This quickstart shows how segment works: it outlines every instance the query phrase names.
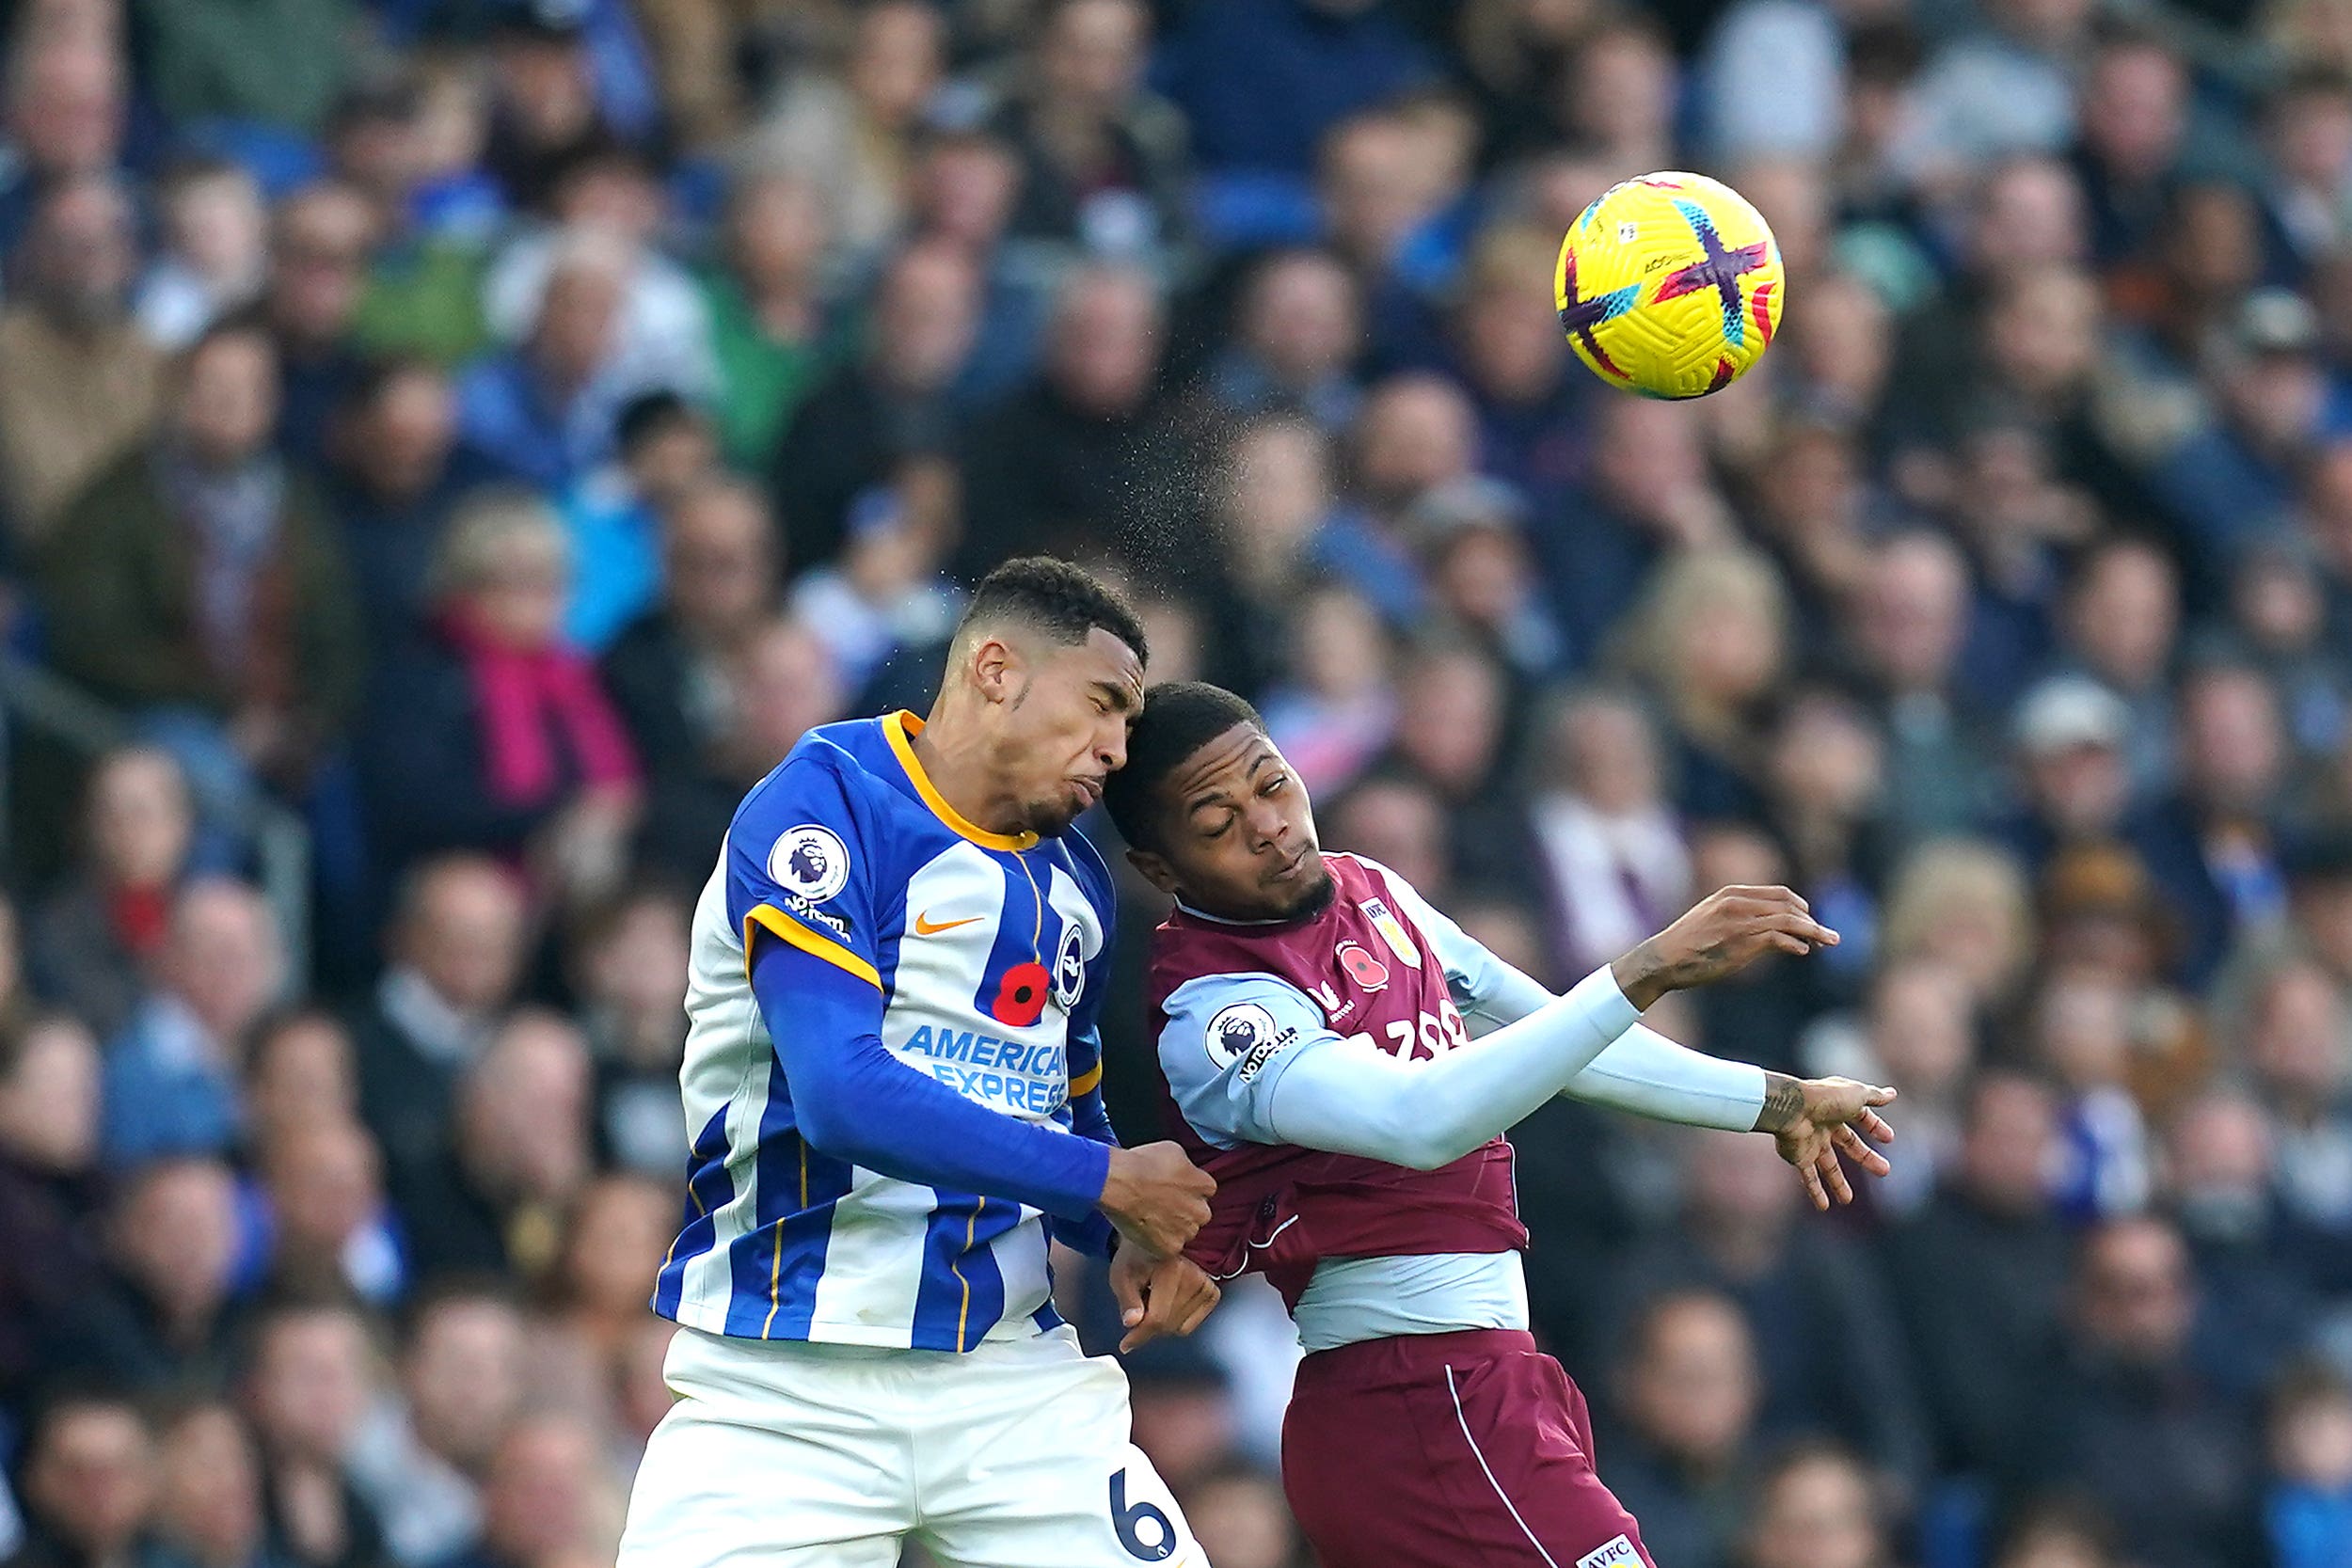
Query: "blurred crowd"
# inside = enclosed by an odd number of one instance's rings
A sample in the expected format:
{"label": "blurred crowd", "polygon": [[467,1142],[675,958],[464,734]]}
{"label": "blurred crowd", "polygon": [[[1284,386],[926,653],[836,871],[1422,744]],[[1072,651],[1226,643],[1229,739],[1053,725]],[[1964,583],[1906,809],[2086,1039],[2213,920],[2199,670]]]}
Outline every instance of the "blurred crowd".
{"label": "blurred crowd", "polygon": [[[0,1559],[38,1568],[575,1568],[611,1562],[632,1458],[667,1403],[647,1285],[677,1219],[687,913],[738,800],[812,723],[924,703],[967,585],[1009,553],[1055,549],[1121,580],[1147,609],[1159,677],[1202,674],[1252,694],[1320,802],[1325,843],[1376,855],[1524,970],[1565,986],[1724,882],[1794,884],[1845,942],[1660,1011],[1667,1031],[1720,1055],[1899,1085],[1897,1170],[1849,1214],[1815,1219],[1763,1139],[1671,1134],[1558,1103],[1517,1137],[1535,1322],[1599,1414],[1599,1462],[1664,1568],[2345,1568],[2352,1526],[2352,2],[2277,0],[0,0],[0,622],[8,656],[118,714],[106,739],[10,725],[0,988]],[[1549,293],[1558,235],[1614,179],[1680,166],[1729,179],[1773,222],[1790,274],[1783,341],[1741,385],[1692,405],[1607,393],[1569,358]],[[1270,1464],[1295,1351],[1277,1302],[1239,1289],[1199,1338],[1135,1358],[1136,1428],[1221,1568],[1292,1568],[1301,1558]],[[1141,1016],[1110,1007],[1107,1094],[1130,1141],[1158,1136]],[[262,824],[305,825],[308,897],[262,891]],[[1100,1280],[1066,1259],[1073,1314],[1101,1342]],[[1128,993],[1155,907],[1139,883],[1126,904]]]}

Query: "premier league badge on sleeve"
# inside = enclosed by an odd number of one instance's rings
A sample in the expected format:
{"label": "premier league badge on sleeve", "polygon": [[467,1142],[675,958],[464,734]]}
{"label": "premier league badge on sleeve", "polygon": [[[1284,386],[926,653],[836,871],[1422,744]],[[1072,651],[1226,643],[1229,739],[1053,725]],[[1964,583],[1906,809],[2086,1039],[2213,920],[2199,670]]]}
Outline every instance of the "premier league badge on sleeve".
{"label": "premier league badge on sleeve", "polygon": [[846,885],[850,870],[848,848],[832,830],[818,824],[803,824],[788,830],[776,840],[767,863],[770,875],[784,890],[815,905],[834,897]]}
{"label": "premier league badge on sleeve", "polygon": [[1236,1003],[1218,1011],[1209,1022],[1204,1037],[1208,1054],[1221,1071],[1277,1036],[1276,1022],[1267,1008],[1253,1003]]}

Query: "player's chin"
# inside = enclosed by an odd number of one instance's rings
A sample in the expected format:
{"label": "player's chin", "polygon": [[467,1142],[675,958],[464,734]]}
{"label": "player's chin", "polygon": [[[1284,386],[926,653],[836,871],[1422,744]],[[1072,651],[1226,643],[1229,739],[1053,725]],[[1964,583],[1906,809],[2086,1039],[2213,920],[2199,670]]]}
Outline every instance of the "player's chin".
{"label": "player's chin", "polygon": [[1288,895],[1281,908],[1280,918],[1291,918],[1318,913],[1331,903],[1337,893],[1336,879],[1316,855],[1311,866],[1302,866],[1291,886],[1278,890]]}
{"label": "player's chin", "polygon": [[1031,802],[1025,815],[1026,828],[1041,837],[1057,837],[1069,832],[1091,802],[1091,799],[1081,799],[1081,792],[1072,789],[1050,799]]}

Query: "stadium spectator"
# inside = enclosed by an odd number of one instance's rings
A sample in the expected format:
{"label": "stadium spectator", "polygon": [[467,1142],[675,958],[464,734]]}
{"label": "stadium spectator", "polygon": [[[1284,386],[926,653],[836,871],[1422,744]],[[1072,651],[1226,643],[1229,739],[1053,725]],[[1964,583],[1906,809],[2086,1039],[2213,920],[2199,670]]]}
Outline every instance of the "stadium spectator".
{"label": "stadium spectator", "polygon": [[514,473],[552,496],[586,476],[612,455],[619,410],[630,396],[652,388],[631,377],[624,356],[623,313],[635,258],[625,241],[594,227],[566,230],[548,259],[547,278],[526,333],[511,347],[495,350],[465,368],[456,384],[459,427],[466,439]]}
{"label": "stadium spectator", "polygon": [[2179,691],[2177,721],[2179,792],[2155,803],[2137,844],[2185,928],[2180,977],[2196,988],[2210,978],[2233,941],[2275,927],[2285,916],[2286,888],[2280,863],[2280,794],[2289,756],[2276,693],[2255,670],[2218,663],[2188,674]]}
{"label": "stadium spectator", "polygon": [[269,1551],[262,1506],[260,1460],[252,1439],[231,1404],[206,1400],[176,1409],[164,1418],[158,1434],[156,1532],[172,1568],[270,1568],[277,1560]]}
{"label": "stadium spectator", "polygon": [[354,1046],[342,1024],[329,1013],[296,1007],[275,1015],[258,1028],[248,1053],[245,1089],[247,1138],[258,1148],[286,1131],[321,1122],[338,1122],[355,1116],[359,1105]]}
{"label": "stadium spectator", "polygon": [[1702,818],[1748,818],[1758,812],[1766,705],[1786,670],[1788,606],[1784,587],[1767,557],[1746,549],[1699,549],[1678,554],[1662,567],[1627,626],[1627,668],[1657,705],[1668,728],[1668,761],[1688,812]]}
{"label": "stadium spectator", "polygon": [[260,1450],[267,1533],[272,1549],[293,1563],[317,1568],[378,1568],[389,1563],[378,1522],[345,1473],[348,1457],[372,1391],[374,1370],[366,1323],[359,1314],[333,1298],[294,1298],[263,1309],[253,1325],[239,1390]]}
{"label": "stadium spectator", "polygon": [[292,1292],[346,1291],[362,1300],[382,1305],[397,1299],[407,1284],[399,1245],[385,1212],[380,1152],[356,1117],[343,1117],[277,1129],[269,1138],[254,1140],[254,1157],[269,1229],[268,1276],[272,1285]]}
{"label": "stadium spectator", "polygon": [[892,679],[892,666],[917,660],[932,665],[944,659],[946,645],[967,601],[964,592],[943,568],[950,542],[960,530],[958,474],[946,457],[916,454],[900,465],[888,484],[864,493],[854,508],[843,554],[835,563],[803,574],[788,599],[792,616],[817,637],[840,684],[865,704]]}
{"label": "stadium spectator", "polygon": [[1046,8],[1019,91],[997,115],[997,129],[1017,150],[1022,164],[1020,204],[1012,224],[1016,233],[1163,265],[1179,255],[1188,228],[1183,193],[1186,130],[1171,107],[1142,88],[1152,14],[1136,0],[1072,0]]}
{"label": "stadium spectator", "polygon": [[1352,422],[1362,394],[1352,369],[1362,349],[1363,329],[1356,283],[1347,269],[1325,250],[1299,248],[1277,251],[1255,265],[1235,306],[1233,336],[1206,370],[1203,390],[1216,408],[1233,416],[1296,411],[1327,434],[1342,431]]}
{"label": "stadium spectator", "polygon": [[453,393],[445,372],[421,359],[391,358],[380,362],[359,376],[329,423],[323,476],[328,510],[337,525],[366,622],[371,654],[379,660],[421,635],[429,608],[431,570],[452,516],[469,492],[499,478],[496,465],[458,438]]}
{"label": "stadium spectator", "polygon": [[2115,1219],[2086,1236],[2071,1301],[2062,1369],[2045,1386],[2043,1442],[2016,1455],[2012,1486],[2078,1485],[2092,1490],[2114,1518],[2127,1551],[2166,1568],[2259,1562],[2263,1546],[2249,1511],[2249,1475],[2256,1455],[2246,1410],[2215,1389],[2186,1359],[2197,1300],[2185,1249],[2177,1232],[2162,1219]]}
{"label": "stadium spectator", "polygon": [[0,1386],[25,1391],[63,1369],[103,1364],[106,1329],[119,1322],[94,1306],[109,1294],[98,1242],[87,1222],[97,1207],[100,1107],[99,1052],[87,1031],[68,1017],[48,1017],[18,1023],[0,1038],[0,1302],[6,1305],[7,1333],[0,1337]]}
{"label": "stadium spectator", "polygon": [[659,1260],[675,1230],[675,1215],[665,1181],[628,1172],[598,1178],[580,1191],[573,1204],[548,1278],[549,1330],[593,1370],[599,1390],[615,1387],[633,1335],[645,1317]]}
{"label": "stadium spectator", "polygon": [[2217,1089],[2182,1106],[2170,1124],[2165,1150],[2165,1207],[2189,1249],[2201,1305],[2195,1335],[2194,1359],[2234,1397],[2257,1396],[2288,1361],[2309,1349],[2318,1306],[2308,1264],[2309,1240],[2298,1234],[2275,1196],[2275,1153],[2266,1118],[2258,1103],[2242,1094]]}
{"label": "stadium spectator", "polygon": [[758,166],[786,168],[816,182],[824,195],[831,228],[847,248],[861,255],[874,251],[898,228],[902,213],[910,141],[940,84],[946,30],[939,11],[922,0],[886,0],[857,14],[839,70],[797,72],[766,119],[748,137],[748,152]]}
{"label": "stadium spectator", "polygon": [[[1756,1343],[1760,1431],[1771,1433],[1828,1433],[1875,1455],[1879,1465],[1898,1477],[1914,1478],[1926,1472],[1928,1455],[1923,1416],[1891,1302],[1879,1276],[1840,1239],[1817,1227],[1796,1226],[1798,1191],[1781,1173],[1766,1139],[1704,1135],[1694,1140],[1679,1233],[1655,1237],[1628,1258],[1620,1292],[1678,1289],[1721,1292],[1736,1302],[1751,1324],[1783,1324],[1779,1334]],[[1842,1374],[1828,1384],[1806,1370],[1834,1345]]]}
{"label": "stadium spectator", "polygon": [[1343,787],[1378,754],[1393,736],[1395,703],[1387,644],[1374,607],[1346,587],[1325,583],[1293,605],[1289,666],[1297,685],[1270,690],[1263,706],[1269,732],[1310,790]]}
{"label": "stadium spectator", "polygon": [[528,1009],[506,1019],[457,1085],[442,1146],[431,1161],[396,1175],[395,1197],[409,1221],[408,1241],[419,1278],[452,1271],[505,1272],[534,1279],[555,1260],[560,1216],[591,1174],[591,1069],[585,1046],[577,1030],[559,1014]]}
{"label": "stadium spectator", "polygon": [[1539,731],[1529,824],[1544,882],[1553,942],[1552,964],[1561,974],[1585,974],[1657,930],[1692,895],[1689,853],[1680,827],[1666,805],[1658,737],[1645,712],[1629,693],[1597,689],[1564,700]]}
{"label": "stadium spectator", "polygon": [[385,970],[370,1001],[351,1021],[359,1107],[397,1173],[437,1153],[455,1082],[479,1054],[517,991],[527,954],[527,911],[520,888],[511,874],[486,859],[458,853],[418,865],[404,879],[391,913]]}
{"label": "stadium spectator", "polygon": [[2122,752],[2130,728],[2130,714],[2122,702],[2093,680],[2064,674],[2039,683],[2020,700],[2011,729],[2024,811],[2012,818],[2005,836],[2029,872],[2041,870],[2058,850],[2070,846],[2110,842],[2121,836],[2134,802]]}
{"label": "stadium spectator", "polygon": [[2169,682],[2180,626],[2179,573],[2169,558],[2151,541],[2124,534],[2109,534],[2090,544],[2077,562],[2061,608],[2059,665],[2098,680],[2127,705],[2132,718],[2124,750],[2136,799],[2150,800],[2163,791],[2173,764],[2173,719]]}
{"label": "stadium spectator", "polygon": [[368,275],[370,249],[379,240],[378,218],[360,191],[336,180],[323,180],[297,189],[280,201],[273,214],[270,264],[260,312],[277,344],[281,386],[277,418],[278,446],[304,464],[317,464],[325,454],[330,418],[361,381],[361,364],[353,342]]}
{"label": "stadium spectator", "polygon": [[2318,1568],[2352,1531],[2352,1393],[2342,1375],[2317,1365],[2282,1377],[2271,1396],[2266,1438],[2270,1480],[2264,1496],[2264,1521],[2268,1544],[2278,1568]]}
{"label": "stadium spectator", "polygon": [[2321,969],[2291,958],[2275,965],[2255,982],[2237,1051],[2260,1095],[2278,1146],[2277,1180],[2281,1200],[2292,1217],[2327,1234],[2341,1237],[2352,1224],[2352,1118],[2344,1109],[2348,1070],[2344,1046],[2347,1026],[2344,996]]}
{"label": "stadium spectator", "polygon": [[1770,1464],[1756,1484],[1756,1500],[1739,1557],[1752,1568],[1882,1568],[1894,1560],[1877,1481],[1854,1454],[1835,1445],[1818,1443],[1799,1444]]}
{"label": "stadium spectator", "polygon": [[2045,1174],[2056,1151],[2057,1108],[2048,1089],[2035,1079],[1998,1069],[1981,1075],[1970,1088],[1956,1162],[1926,1209],[1890,1231],[1886,1249],[1894,1292],[1943,1465],[1979,1477],[2003,1465],[2018,1421],[2030,1418],[2058,1342],[2060,1298],[2070,1269],[2070,1239],[2053,1206]]}
{"label": "stadium spectator", "polygon": [[2097,1219],[2137,1212],[2148,1204],[2152,1190],[2153,1155],[2145,1118],[2126,1085],[2135,1046],[2129,990],[2106,975],[2059,968],[2044,977],[2028,1007],[2032,1062],[2053,1079],[2060,1093],[2057,1197],[2062,1209],[2075,1219]]}
{"label": "stadium spectator", "polygon": [[570,945],[577,956],[572,983],[596,1063],[597,1141],[601,1149],[622,1168],[667,1179],[688,1154],[685,1131],[677,1115],[675,1084],[683,1058],[690,900],[675,889],[641,881],[589,915],[575,931]]}
{"label": "stadium spectator", "polygon": [[660,391],[638,397],[622,408],[616,422],[616,460],[581,479],[559,501],[574,567],[564,628],[565,640],[591,655],[601,652],[621,630],[653,604],[659,593],[658,517],[673,499],[713,470],[717,458],[715,435],[705,416],[674,392]]}
{"label": "stadium spectator", "polygon": [[1037,380],[974,422],[961,463],[964,478],[964,531],[958,563],[968,578],[972,562],[1053,548],[1068,554],[1100,550],[1129,561],[1151,560],[1160,572],[1187,570],[1185,541],[1155,516],[1154,497],[1183,485],[1153,394],[1165,325],[1155,288],[1144,275],[1104,269],[1075,273],[1057,299]]}
{"label": "stadium spectator", "polygon": [[497,1288],[459,1276],[434,1288],[413,1305],[397,1370],[400,1401],[380,1402],[364,1425],[349,1459],[354,1481],[380,1518],[388,1546],[403,1565],[437,1564],[472,1540],[481,1527],[480,1486],[499,1442],[522,1408],[526,1323],[511,1300]]}
{"label": "stadium spectator", "polygon": [[1454,624],[1507,668],[1515,680],[1541,679],[1559,674],[1568,664],[1572,651],[1538,580],[1524,507],[1517,491],[1494,480],[1473,480],[1438,487],[1418,504],[1409,517],[1438,615]]}
{"label": "stadium spectator", "polygon": [[151,1533],[158,1489],[156,1441],[147,1421],[131,1402],[103,1393],[65,1395],[43,1410],[28,1435],[22,1484],[27,1522],[26,1542],[10,1561],[24,1568],[72,1568],[77,1565],[150,1561],[155,1547]]}
{"label": "stadium spectator", "polygon": [[913,172],[905,245],[937,243],[959,252],[973,265],[981,286],[974,337],[956,376],[954,391],[961,403],[977,411],[1025,383],[1033,372],[1063,262],[1059,246],[1014,238],[1009,229],[1020,195],[1022,169],[1013,148],[985,129],[959,129],[954,116],[923,135]]}
{"label": "stadium spectator", "polygon": [[611,41],[592,35],[593,11],[557,4],[531,3],[500,8],[492,19],[493,34],[486,58],[491,76],[491,105],[486,137],[478,138],[472,152],[496,183],[505,205],[515,211],[543,212],[560,175],[570,162],[625,137],[626,129],[608,96],[613,82]]}
{"label": "stadium spectator", "polygon": [[106,1049],[103,1142],[109,1161],[126,1164],[159,1155],[210,1154],[227,1152],[241,1132],[238,1084],[252,1031],[288,985],[290,961],[274,913],[258,890],[230,879],[206,878],[190,882],[176,895],[153,965],[151,988]]}
{"label": "stadium spectator", "polygon": [[673,498],[663,515],[663,597],[622,633],[601,661],[603,678],[646,771],[647,803],[640,853],[681,880],[698,881],[707,874],[712,832],[723,831],[743,788],[778,760],[747,758],[732,744],[739,718],[733,692],[734,671],[774,610],[780,569],[777,531],[759,493],[738,482],[707,479]]}
{"label": "stadium spectator", "polygon": [[548,284],[558,265],[590,237],[610,250],[619,291],[605,376],[630,394],[655,388],[699,396],[708,391],[715,375],[708,353],[709,331],[701,296],[690,274],[653,244],[667,216],[666,194],[644,159],[624,147],[603,147],[583,151],[563,162],[550,193],[550,221],[515,236],[493,261],[482,284],[485,324],[496,341],[510,342],[524,339],[543,314]]}
{"label": "stadium spectator", "polygon": [[93,768],[85,797],[79,863],[32,915],[25,928],[25,958],[36,990],[70,1010],[103,1037],[122,1028],[141,998],[148,970],[165,942],[173,895],[188,863],[195,823],[185,778],[167,752],[133,746],[110,752]]}
{"label": "stadium spectator", "polygon": [[711,360],[716,373],[711,404],[724,459],[739,468],[755,470],[770,459],[784,430],[843,347],[827,266],[832,237],[821,195],[809,177],[782,172],[744,178],[732,191],[717,261],[701,278]]}
{"label": "stadium spectator", "polygon": [[41,562],[40,587],[58,670],[141,716],[196,782],[203,815],[229,831],[259,783],[300,796],[348,721],[361,676],[362,634],[342,554],[315,488],[268,445],[279,405],[279,367],[270,339],[254,325],[231,321],[208,331],[179,360],[162,429],[151,447],[118,457],[62,515]]}
{"label": "stadium spectator", "polygon": [[[148,1387],[201,1382],[218,1386],[228,1370],[233,1327],[230,1301],[240,1239],[235,1179],[226,1165],[209,1158],[173,1157],[140,1165],[119,1189],[105,1221],[107,1253],[135,1327],[132,1337],[108,1348],[114,1369]],[[93,1311],[114,1305],[103,1300],[91,1304]]]}
{"label": "stadium spectator", "polygon": [[136,262],[133,210],[126,191],[106,173],[91,170],[62,179],[41,192],[31,210],[26,232],[14,259],[9,305],[0,317],[0,493],[15,548],[27,550],[48,537],[60,513],[120,454],[144,438],[163,401],[163,358],[129,316],[129,293]]}
{"label": "stadium spectator", "polygon": [[476,1542],[448,1560],[449,1568],[533,1568],[536,1564],[596,1560],[611,1554],[617,1541],[623,1502],[591,1433],[577,1421],[536,1414],[516,1421],[499,1443],[485,1482],[482,1531]]}
{"label": "stadium spectator", "polygon": [[1888,964],[1919,956],[1947,963],[1983,1011],[1993,1012],[2011,1003],[2036,952],[2034,919],[2027,888],[2014,863],[1998,849],[1975,840],[1940,840],[1922,847],[1906,861],[1887,891],[1879,950]]}
{"label": "stadium spectator", "polygon": [[1807,1032],[1798,1044],[1797,1067],[1809,1076],[1838,1075],[1904,1085],[1906,1160],[1889,1178],[1870,1188],[1872,1206],[1899,1217],[1924,1207],[1959,1164],[1965,1142],[1966,1101],[1979,1065],[1976,1010],[1966,984],[1948,966],[1929,958],[1886,962],[1878,968],[1854,1016],[1830,1015]]}
{"label": "stadium spectator", "polygon": [[547,892],[568,898],[608,883],[639,808],[639,768],[628,736],[590,660],[563,643],[559,633],[571,575],[566,540],[551,511],[525,491],[503,489],[478,494],[453,517],[435,568],[434,636],[378,664],[359,760],[378,864],[394,875],[421,856],[453,849],[481,850],[529,865]]}
{"label": "stadium spectator", "polygon": [[1893,832],[1903,845],[1982,827],[1998,795],[1992,764],[1998,752],[1971,690],[1962,683],[1959,661],[1967,629],[1968,569],[1961,552],[1940,535],[1923,531],[1899,534],[1879,546],[1859,590],[1856,657],[1888,736],[1885,788]]}
{"label": "stadium spectator", "polygon": [[832,561],[840,548],[851,502],[913,450],[940,450],[951,445],[960,410],[954,405],[954,383],[970,352],[978,323],[981,280],[971,261],[953,245],[936,242],[908,248],[892,260],[874,288],[867,353],[829,374],[786,426],[770,469],[775,503],[787,531],[785,556],[797,569]]}
{"label": "stadium spectator", "polygon": [[1425,783],[1393,772],[1376,772],[1363,779],[1336,799],[1329,816],[1332,843],[1391,867],[1416,886],[1448,890],[1453,885],[1454,838],[1442,800]]}
{"label": "stadium spectator", "polygon": [[76,176],[103,174],[117,168],[124,144],[127,95],[123,64],[103,24],[75,36],[58,28],[45,38],[23,37],[13,51],[5,88],[6,135],[14,156],[10,169],[0,177],[0,249],[18,250],[40,198]]}
{"label": "stadium spectator", "polygon": [[165,235],[163,253],[147,270],[135,291],[134,312],[151,340],[167,352],[183,348],[215,321],[250,302],[261,292],[266,261],[266,214],[261,190],[248,171],[226,160],[199,158],[167,170],[158,182]]}
{"label": "stadium spectator", "polygon": [[1761,1396],[1756,1349],[1747,1320],[1729,1299],[1699,1290],[1661,1293],[1645,1306],[1628,1335],[1615,1403],[1624,1426],[1599,1442],[1599,1469],[1607,1484],[1642,1523],[1644,1543],[1652,1553],[1700,1568],[1724,1568],[1731,1561],[1745,1447],[1753,1432]]}

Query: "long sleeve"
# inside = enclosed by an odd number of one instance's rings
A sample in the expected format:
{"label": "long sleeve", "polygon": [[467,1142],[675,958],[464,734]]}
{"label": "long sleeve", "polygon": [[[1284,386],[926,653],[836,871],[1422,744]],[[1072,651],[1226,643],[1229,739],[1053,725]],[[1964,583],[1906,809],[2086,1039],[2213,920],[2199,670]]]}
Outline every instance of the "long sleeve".
{"label": "long sleeve", "polygon": [[1106,1146],[1050,1125],[1022,1120],[979,1105],[893,1056],[880,1039],[882,995],[871,984],[787,941],[757,941],[753,959],[753,987],[790,1088],[793,1114],[812,1148],[899,1180],[1010,1199],[1074,1223],[1091,1216],[1109,1167]]}
{"label": "long sleeve", "polygon": [[[1753,1131],[1766,1093],[1765,1073],[1754,1065],[1708,1056],[1634,1023],[1564,1085],[1566,1097],[1659,1121],[1737,1132]],[[1554,999],[1546,988],[1479,943],[1391,871],[1380,872],[1439,958],[1457,1005],[1480,1035],[1534,1015]]]}
{"label": "long sleeve", "polygon": [[1180,1105],[1196,1129],[1227,1142],[1290,1143],[1426,1169],[1446,1164],[1507,1130],[1550,1098],[1638,1016],[1604,969],[1549,1006],[1470,1046],[1414,1063],[1389,1056],[1363,1036],[1342,1037],[1327,1026],[1311,1000],[1283,980],[1263,974],[1212,976],[1191,982],[1170,996],[1159,1053]]}

